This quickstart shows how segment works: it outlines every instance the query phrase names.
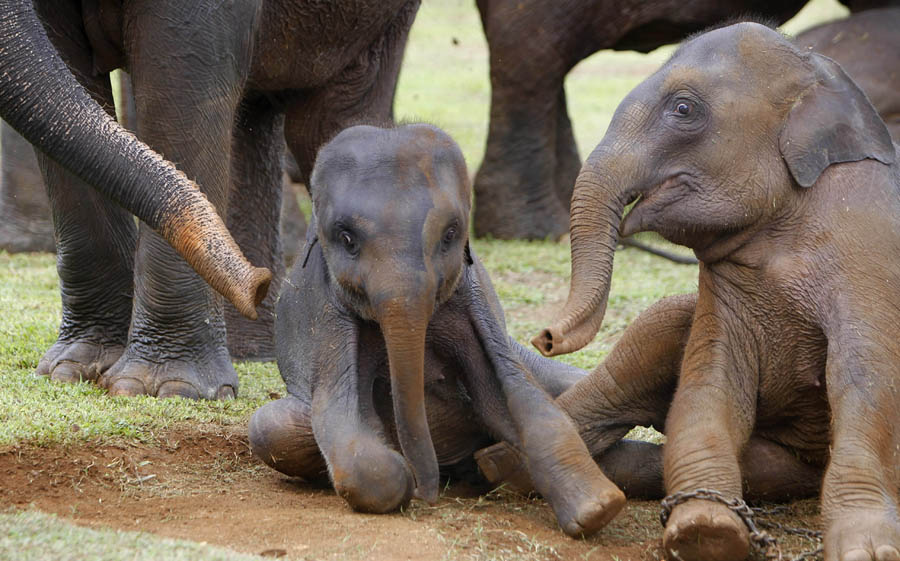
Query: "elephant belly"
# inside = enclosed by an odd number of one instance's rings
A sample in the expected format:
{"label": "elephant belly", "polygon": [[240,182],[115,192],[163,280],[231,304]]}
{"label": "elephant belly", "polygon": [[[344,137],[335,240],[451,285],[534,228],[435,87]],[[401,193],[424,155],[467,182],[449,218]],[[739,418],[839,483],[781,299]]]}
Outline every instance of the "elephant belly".
{"label": "elephant belly", "polygon": [[[430,350],[426,350],[426,384],[425,397],[426,417],[439,465],[444,466],[455,464],[473,454],[477,450],[494,442],[488,435],[474,409],[473,404],[464,387],[452,368],[438,360]],[[400,450],[392,407],[389,378],[385,364],[384,372],[375,381],[375,405],[395,448]]]}

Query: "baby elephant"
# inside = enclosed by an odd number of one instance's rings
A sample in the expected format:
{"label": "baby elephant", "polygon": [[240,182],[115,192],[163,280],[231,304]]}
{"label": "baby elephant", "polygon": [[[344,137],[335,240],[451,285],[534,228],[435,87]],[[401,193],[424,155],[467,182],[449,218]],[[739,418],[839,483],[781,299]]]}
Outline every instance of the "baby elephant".
{"label": "baby elephant", "polygon": [[337,492],[357,511],[386,512],[401,508],[414,496],[432,503],[438,499],[438,469],[469,457],[479,448],[499,439],[512,443],[524,457],[535,487],[550,503],[564,532],[573,536],[592,533],[606,524],[624,506],[624,495],[596,466],[570,420],[551,399],[581,377],[580,372],[527,351],[507,336],[502,311],[486,272],[468,246],[470,187],[464,161],[458,146],[443,132],[429,125],[412,125],[389,129],[361,126],[346,129],[320,151],[312,176],[313,213],[303,257],[294,267],[276,308],[277,357],[289,396],[266,405],[254,414],[249,430],[252,449],[266,464],[288,475],[314,479],[327,472]]}
{"label": "baby elephant", "polygon": [[[597,418],[573,413],[582,429],[611,426],[602,409],[617,411],[656,386],[660,411],[669,411],[663,422],[667,439],[662,459],[665,488],[676,504],[668,519],[662,541],[669,558],[687,561],[737,561],[749,554],[748,529],[726,505],[696,496],[695,490],[710,487],[730,499],[742,497],[749,450],[759,446],[781,459],[755,467],[821,476],[825,561],[900,561],[900,433],[896,429],[900,398],[900,161],[886,126],[862,91],[833,60],[797,47],[775,31],[751,22],[707,32],[683,44],[667,64],[632,91],[618,108],[606,134],[579,172],[572,203],[572,279],[568,301],[559,319],[534,340],[547,356],[580,348],[596,334],[607,304],[614,251],[618,237],[649,230],[693,249],[700,263],[697,299],[664,300],[649,319],[655,333],[671,333],[668,351],[657,349],[662,337],[648,337],[629,354],[647,365],[633,378],[611,385],[594,407]],[[765,480],[792,483],[792,473],[761,473]],[[677,375],[672,375],[671,359],[677,360]]]}

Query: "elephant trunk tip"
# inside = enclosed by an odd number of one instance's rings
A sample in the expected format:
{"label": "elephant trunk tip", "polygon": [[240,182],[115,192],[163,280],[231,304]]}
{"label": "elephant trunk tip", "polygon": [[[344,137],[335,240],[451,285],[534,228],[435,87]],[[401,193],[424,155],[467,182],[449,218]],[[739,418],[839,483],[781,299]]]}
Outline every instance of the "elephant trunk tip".
{"label": "elephant trunk tip", "polygon": [[243,282],[233,288],[226,296],[235,306],[240,313],[249,319],[253,320],[257,319],[256,307],[261,303],[266,296],[272,279],[272,273],[268,268],[251,267]]}
{"label": "elephant trunk tip", "polygon": [[545,328],[536,336],[531,341],[532,345],[539,350],[542,355],[549,357],[554,356],[557,354],[554,349],[553,341],[554,339],[553,334],[550,328]]}
{"label": "elephant trunk tip", "polygon": [[576,337],[569,337],[565,330],[554,325],[543,330],[531,340],[532,345],[544,356],[549,357],[570,353],[578,350],[589,342],[590,339],[579,342]]}

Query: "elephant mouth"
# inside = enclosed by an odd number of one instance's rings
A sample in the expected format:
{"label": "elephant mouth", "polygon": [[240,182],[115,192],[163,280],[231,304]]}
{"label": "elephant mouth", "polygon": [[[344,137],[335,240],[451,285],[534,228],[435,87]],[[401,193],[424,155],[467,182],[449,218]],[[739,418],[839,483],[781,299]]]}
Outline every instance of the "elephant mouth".
{"label": "elephant mouth", "polygon": [[[630,210],[620,223],[619,231],[621,237],[628,237],[639,232],[648,231],[658,231],[658,227],[662,225],[657,217],[685,197],[692,191],[693,178],[689,174],[682,172],[670,176],[650,189],[640,190],[637,195],[630,200],[628,204],[634,203]],[[667,237],[665,232],[660,231],[660,233]]]}

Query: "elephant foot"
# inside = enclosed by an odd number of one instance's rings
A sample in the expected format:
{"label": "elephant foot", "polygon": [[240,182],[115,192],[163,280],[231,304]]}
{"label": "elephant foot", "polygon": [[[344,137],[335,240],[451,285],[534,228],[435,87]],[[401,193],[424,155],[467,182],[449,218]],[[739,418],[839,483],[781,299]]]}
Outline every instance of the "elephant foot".
{"label": "elephant foot", "polygon": [[750,551],[749,532],[742,520],[725,505],[704,500],[691,500],[674,508],[665,529],[663,540],[663,546],[668,558],[673,561],[741,561],[747,558]]}
{"label": "elephant foot", "polygon": [[900,525],[895,514],[866,511],[834,509],[839,518],[828,525],[825,534],[825,559],[839,561],[900,561]]}
{"label": "elephant foot", "polygon": [[506,198],[493,193],[488,194],[493,187],[485,186],[480,187],[476,183],[475,194],[475,205],[473,218],[475,237],[492,237],[498,239],[531,239],[540,240],[544,239],[559,240],[569,233],[569,214],[554,197],[544,202],[540,200],[536,202],[515,200],[524,198],[523,193],[510,193]]}
{"label": "elephant foot", "polygon": [[318,447],[312,431],[309,406],[292,395],[266,404],[252,414],[248,429],[248,436],[252,453],[275,470],[293,477],[301,477],[309,481],[328,481],[327,467]]}
{"label": "elephant foot", "polygon": [[336,491],[355,511],[380,514],[395,511],[409,504],[413,496],[415,485],[415,480],[406,460],[402,455],[380,443],[363,438],[356,438],[347,443],[342,451],[342,457],[332,462],[331,473],[333,484]]}
{"label": "elephant foot", "polygon": [[48,209],[47,216],[43,221],[37,220],[27,226],[20,226],[17,220],[9,218],[0,210],[0,249],[11,253],[30,252],[55,252],[55,244],[52,223],[50,222]]}
{"label": "elephant foot", "polygon": [[125,349],[123,344],[116,342],[102,342],[86,339],[60,339],[51,346],[41,359],[34,374],[41,376],[46,376],[55,381],[73,383],[84,381],[95,381],[119,359]]}
{"label": "elephant foot", "polygon": [[130,345],[119,359],[99,378],[99,384],[108,390],[110,395],[123,396],[149,395],[161,398],[178,396],[193,399],[230,399],[236,396],[238,385],[237,375],[224,348],[205,360],[200,359],[193,361],[141,356]]}
{"label": "elephant foot", "polygon": [[502,486],[506,489],[525,495],[532,493],[534,489],[534,485],[529,474],[524,458],[515,447],[503,441],[477,451],[473,455],[481,473],[488,482],[495,487]]}

